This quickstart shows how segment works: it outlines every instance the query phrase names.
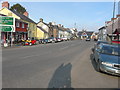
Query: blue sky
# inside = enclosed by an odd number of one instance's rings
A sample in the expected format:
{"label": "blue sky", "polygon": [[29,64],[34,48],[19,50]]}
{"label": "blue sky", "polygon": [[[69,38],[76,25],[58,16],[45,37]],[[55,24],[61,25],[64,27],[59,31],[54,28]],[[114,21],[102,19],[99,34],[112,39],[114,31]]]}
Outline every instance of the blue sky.
{"label": "blue sky", "polygon": [[[27,8],[26,9],[29,13],[30,18],[32,19],[36,22],[38,22],[40,18],[44,18],[42,19],[47,23],[51,22],[52,21],[57,23],[55,24],[61,24],[68,28],[70,28],[74,27],[75,22],[76,23],[76,27],[80,30],[79,31],[82,29],[85,29],[93,31],[97,31],[99,27],[103,26],[105,22],[106,21],[110,20],[112,16],[113,4],[112,2],[73,2],[75,3],[71,2],[17,2],[20,3],[23,7]],[[10,5],[16,4],[15,2],[11,2]]]}

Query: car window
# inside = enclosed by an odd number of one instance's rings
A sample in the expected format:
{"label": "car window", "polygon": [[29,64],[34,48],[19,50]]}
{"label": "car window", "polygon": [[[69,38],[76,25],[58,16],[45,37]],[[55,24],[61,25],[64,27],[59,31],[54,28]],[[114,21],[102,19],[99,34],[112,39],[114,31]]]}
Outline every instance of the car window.
{"label": "car window", "polygon": [[102,53],[114,55],[120,55],[120,48],[116,47],[104,46],[103,45],[102,52]]}

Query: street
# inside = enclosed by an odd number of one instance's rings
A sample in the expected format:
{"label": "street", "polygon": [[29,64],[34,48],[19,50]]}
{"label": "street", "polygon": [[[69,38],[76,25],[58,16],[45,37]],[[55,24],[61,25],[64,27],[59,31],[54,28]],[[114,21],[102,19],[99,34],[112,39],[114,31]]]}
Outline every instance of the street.
{"label": "street", "polygon": [[3,88],[118,88],[118,77],[102,73],[97,72],[94,67],[95,67],[94,63],[92,60],[92,53],[91,49],[94,45],[94,41],[74,40],[72,41],[67,41],[58,43],[42,44],[37,45],[33,46],[28,46],[19,48],[7,49],[3,49],[2,54],[2,61],[3,59],[2,66],[2,78]]}

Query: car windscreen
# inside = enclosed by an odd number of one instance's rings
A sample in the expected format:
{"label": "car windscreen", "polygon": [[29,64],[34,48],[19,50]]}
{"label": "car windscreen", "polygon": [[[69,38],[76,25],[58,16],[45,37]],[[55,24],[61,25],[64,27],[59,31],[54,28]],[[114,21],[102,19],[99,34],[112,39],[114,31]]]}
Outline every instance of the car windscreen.
{"label": "car windscreen", "polygon": [[103,46],[101,50],[102,53],[107,54],[120,56],[120,47],[115,47],[107,46]]}

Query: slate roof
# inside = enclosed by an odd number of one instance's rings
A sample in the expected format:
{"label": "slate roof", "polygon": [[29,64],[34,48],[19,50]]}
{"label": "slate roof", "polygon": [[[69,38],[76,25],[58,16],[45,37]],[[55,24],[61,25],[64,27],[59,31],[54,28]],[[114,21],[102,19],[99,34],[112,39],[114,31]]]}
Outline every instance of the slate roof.
{"label": "slate roof", "polygon": [[90,32],[86,31],[86,33],[89,37],[90,36],[93,34],[93,31],[88,31]]}
{"label": "slate roof", "polygon": [[42,28],[42,27],[36,26],[40,29],[45,33],[49,33]]}
{"label": "slate roof", "polygon": [[[89,36],[91,36],[93,33],[93,31],[85,31],[85,33]],[[79,31],[78,34],[80,37],[84,32],[83,31]]]}
{"label": "slate roof", "polygon": [[34,22],[34,21],[26,16],[19,13],[15,11],[11,11],[18,16],[23,20],[33,23],[37,24]]}

